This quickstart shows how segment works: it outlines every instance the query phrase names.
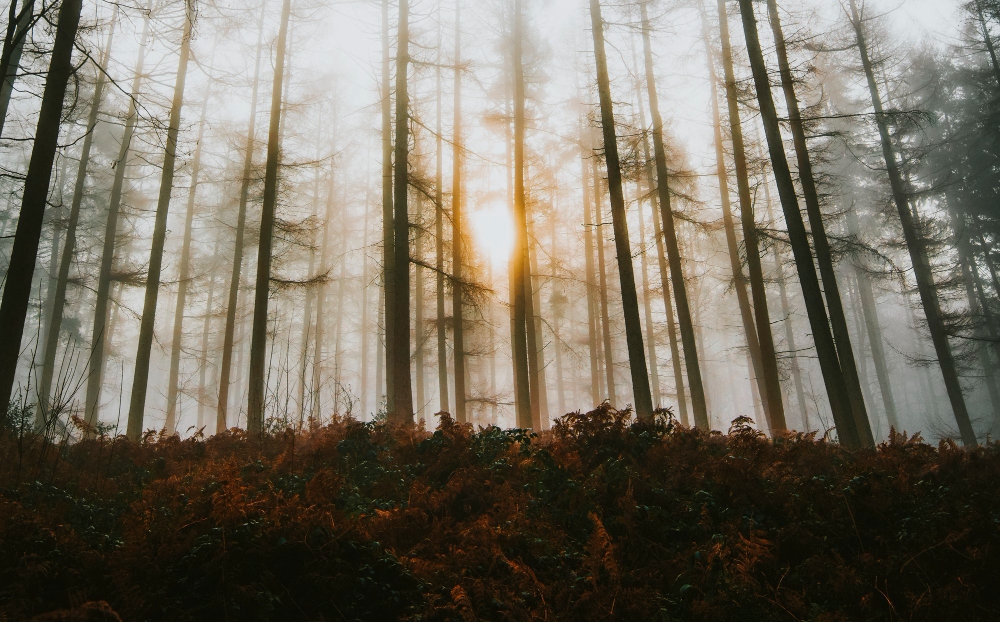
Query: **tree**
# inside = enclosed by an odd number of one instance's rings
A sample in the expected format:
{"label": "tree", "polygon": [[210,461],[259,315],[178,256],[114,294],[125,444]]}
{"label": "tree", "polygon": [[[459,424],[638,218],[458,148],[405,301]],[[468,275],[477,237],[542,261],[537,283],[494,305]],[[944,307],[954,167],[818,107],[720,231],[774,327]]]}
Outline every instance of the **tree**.
{"label": "tree", "polygon": [[161,179],[148,270],[146,278],[146,287],[137,348],[136,360],[126,435],[131,440],[137,440],[142,432],[150,364],[150,357],[154,336],[156,307],[158,298],[168,215],[175,171],[179,129],[184,99],[184,90],[190,53],[191,38],[194,16],[194,7],[185,3],[185,17],[176,79],[170,113]]}
{"label": "tree", "polygon": [[[626,338],[636,411],[640,418],[651,419],[654,414],[640,320],[631,250],[626,217],[614,115],[607,65],[601,9],[599,0],[591,0],[590,4],[603,132],[604,136],[604,148],[620,277],[625,320]],[[661,209],[663,209],[663,196],[661,190]],[[664,222],[665,230],[671,225]],[[658,126],[654,115],[654,128]],[[665,180],[666,175],[661,175],[661,180]]]}
{"label": "tree", "polygon": [[852,22],[873,108],[893,197],[899,217],[922,305],[948,395],[963,443],[970,448],[979,445],[972,426],[942,315],[940,303],[937,297],[934,278],[923,243],[920,239],[910,208],[905,185],[898,164],[888,125],[888,116],[883,106],[871,59],[869,54],[863,21],[855,0],[849,0]]}
{"label": "tree", "polygon": [[284,76],[287,38],[291,7],[291,0],[283,0],[281,20],[276,47],[275,70],[273,83],[261,219],[251,339],[247,428],[252,435],[263,432],[266,385],[265,365],[266,361],[268,312],[271,274],[272,250],[278,189],[278,170],[280,166],[280,132],[282,112],[282,89]]}
{"label": "tree", "polygon": [[20,211],[0,306],[0,422],[5,423],[9,412],[34,273],[49,186],[57,148],[67,84],[72,74],[72,54],[76,39],[82,8],[82,0],[64,0],[60,7],[50,63],[46,78],[41,107],[22,197]]}
{"label": "tree", "polygon": [[463,299],[464,293],[464,223],[462,181],[464,154],[462,131],[462,74],[461,0],[456,0],[455,35],[455,43],[453,148],[452,235],[452,299],[455,382],[455,412],[456,420],[461,423],[469,422],[466,407],[467,400]]}
{"label": "tree", "polygon": [[2,79],[0,86],[0,136],[2,136],[9,105],[20,66],[20,62],[27,37],[36,20],[34,13],[34,0],[22,0],[20,11],[16,10],[18,0],[11,0],[7,28],[5,35],[2,54],[0,58],[0,75]]}

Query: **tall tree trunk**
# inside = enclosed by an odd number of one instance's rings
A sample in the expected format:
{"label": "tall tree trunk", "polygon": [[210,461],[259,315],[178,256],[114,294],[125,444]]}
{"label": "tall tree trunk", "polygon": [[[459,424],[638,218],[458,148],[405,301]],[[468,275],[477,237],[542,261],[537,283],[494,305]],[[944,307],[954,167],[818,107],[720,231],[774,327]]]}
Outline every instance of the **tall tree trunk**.
{"label": "tall tree trunk", "polygon": [[216,283],[215,274],[213,270],[209,276],[209,288],[207,294],[205,313],[203,320],[201,352],[201,363],[199,373],[199,395],[197,413],[197,431],[202,431],[205,426],[205,414],[206,398],[210,395],[207,385],[207,371],[209,367],[209,360],[215,358],[209,349],[210,343],[211,320],[213,316],[215,287]]}
{"label": "tall tree trunk", "polygon": [[805,200],[816,257],[822,279],[828,311],[841,368],[844,374],[853,413],[862,443],[867,447],[874,447],[875,443],[868,414],[839,288],[832,253],[827,236],[811,162],[803,120],[801,116],[781,25],[776,0],[768,0],[767,4],[773,36],[775,41],[782,87],[796,154],[800,182]]}
{"label": "tall tree trunk", "polygon": [[391,421],[397,425],[413,424],[414,414],[410,366],[410,260],[408,199],[409,97],[408,93],[409,43],[409,0],[400,0],[397,40],[396,108],[396,128],[394,174],[394,255],[392,276],[394,285],[392,326],[393,356],[392,366],[395,403],[389,413]]}
{"label": "tall tree trunk", "polygon": [[464,160],[461,115],[462,108],[461,25],[461,0],[456,0],[455,41],[453,149],[452,236],[452,301],[455,381],[455,417],[460,424],[469,422],[466,406],[466,375],[463,302],[464,298],[464,221],[462,181],[463,164]]}
{"label": "tall tree trunk", "polygon": [[265,407],[266,383],[265,367],[267,348],[268,310],[270,287],[273,235],[278,188],[278,177],[280,162],[280,134],[286,49],[291,0],[283,0],[282,16],[276,47],[275,70],[273,83],[269,130],[258,253],[253,320],[251,339],[247,431],[252,434],[260,434],[263,430]]}
{"label": "tall tree trunk", "polygon": [[[361,415],[365,416],[368,412],[369,380],[369,354],[370,332],[369,305],[370,299],[368,287],[370,275],[368,257],[367,252],[370,244],[369,233],[370,235],[371,194],[366,190],[366,196],[363,241],[364,249],[362,278],[361,297],[362,312],[361,317]],[[366,189],[370,187],[370,175],[366,174]],[[318,205],[318,192],[316,202]]]}
{"label": "tall tree trunk", "polygon": [[[823,298],[805,228],[787,161],[766,67],[760,45],[751,1],[740,0],[745,36],[763,124],[771,158],[772,170],[775,178],[802,289],[834,419],[841,442],[851,450],[864,446],[852,413],[849,396],[824,305]],[[755,310],[759,317],[760,311],[755,304]],[[762,328],[758,316],[758,329]]]}
{"label": "tall tree trunk", "polygon": [[[856,266],[855,270],[862,309],[869,341],[871,347],[884,408],[890,425],[900,431],[900,424],[893,394],[891,378],[888,369],[881,326],[870,276],[864,266]],[[853,236],[859,235],[860,229],[856,212],[853,208],[848,211],[846,216],[849,234]]]}
{"label": "tall tree trunk", "polygon": [[[598,328],[597,309],[598,303],[595,295],[597,286],[594,281],[594,230],[597,220],[593,216],[593,209],[591,203],[591,183],[590,183],[587,151],[581,150],[584,220],[585,266],[586,274],[584,282],[586,288],[588,327],[588,347],[591,372],[590,383],[591,406],[596,407],[600,402],[600,381],[598,345]],[[581,127],[581,141],[587,140]],[[591,148],[589,157],[595,157]]]}
{"label": "tall tree trunk", "polygon": [[602,207],[602,196],[599,171],[597,161],[596,149],[593,160],[593,171],[595,214],[596,251],[598,259],[598,292],[601,315],[600,320],[602,337],[601,348],[603,355],[605,378],[605,397],[612,406],[617,405],[616,385],[614,373],[615,368],[613,348],[611,339],[610,316],[609,312],[606,255],[604,248],[605,242],[603,223],[604,215]]}
{"label": "tall tree trunk", "polygon": [[[220,433],[228,429],[228,411],[232,369],[232,357],[234,348],[240,287],[242,283],[242,268],[247,207],[253,167],[253,157],[256,129],[256,120],[258,107],[260,67],[263,47],[263,18],[266,7],[266,3],[261,6],[261,13],[258,20],[258,34],[249,123],[242,176],[235,237],[234,256],[228,294],[226,323],[224,334],[219,386],[216,428],[216,433]],[[242,368],[242,345],[237,375]]]}
{"label": "tall tree trunk", "polygon": [[[540,430],[548,429],[549,423],[548,395],[544,354],[544,335],[541,314],[541,288],[537,263],[537,253],[530,243],[527,264],[529,268],[529,274],[526,278],[531,291],[531,328],[534,335],[534,345],[535,375],[537,391],[533,391],[533,395],[537,395]],[[538,240],[534,232],[534,221],[529,222],[529,236],[538,246]]]}
{"label": "tall tree trunk", "polygon": [[33,275],[39,247],[45,207],[56,153],[66,87],[72,71],[72,56],[82,8],[82,0],[64,0],[59,11],[57,28],[34,141],[23,192],[21,207],[7,271],[0,311],[0,425],[5,422],[10,406],[26,316],[30,300]]}
{"label": "tall tree trunk", "polygon": [[514,183],[514,215],[515,241],[511,263],[511,291],[513,314],[512,352],[514,369],[517,422],[518,428],[527,429],[534,427],[529,366],[529,348],[526,329],[527,307],[526,289],[529,285],[525,280],[526,269],[525,262],[527,241],[527,222],[524,180],[525,99],[522,49],[523,39],[523,25],[522,0],[514,0],[513,50],[514,118],[513,155]]}
{"label": "tall tree trunk", "polygon": [[38,330],[43,331],[38,337],[37,343],[43,345],[47,343],[47,336],[45,332],[50,325],[55,303],[55,295],[58,287],[59,275],[61,239],[63,227],[64,198],[67,181],[67,167],[69,159],[61,152],[58,156],[60,163],[60,169],[53,182],[59,186],[58,199],[55,203],[59,206],[52,210],[48,219],[51,232],[49,263],[47,269],[48,275],[41,315],[41,323]]}
{"label": "tall tree trunk", "polygon": [[65,405],[58,402],[72,396],[58,395],[56,400],[52,400],[52,386],[70,271],[75,256],[76,244],[76,231],[78,226],[81,205],[85,191],[94,133],[96,127],[106,81],[105,70],[109,61],[117,14],[117,6],[111,23],[106,43],[97,68],[97,77],[80,158],[70,212],[66,227],[66,231],[51,312],[47,329],[41,379],[38,390],[40,404],[36,414],[36,424],[43,427],[54,408],[56,410]]}
{"label": "tall tree trunk", "polygon": [[747,262],[757,337],[761,359],[761,367],[756,376],[763,382],[759,388],[769,429],[776,433],[786,430],[786,425],[769,311],[767,301],[767,295],[760,258],[758,237],[753,208],[742,129],[739,113],[737,87],[729,31],[726,0],[718,0],[722,50],[735,165],[739,191],[741,219],[746,250]]}
{"label": "tall tree trunk", "polygon": [[183,345],[183,322],[190,276],[190,267],[194,217],[200,175],[201,161],[208,105],[211,94],[210,88],[206,93],[201,112],[196,146],[191,166],[191,180],[186,209],[184,230],[178,277],[178,289],[175,308],[167,398],[167,410],[165,427],[167,434],[173,434],[176,429],[176,421],[179,385],[179,377],[180,357]]}
{"label": "tall tree trunk", "polygon": [[[300,428],[305,421],[306,401],[306,388],[308,380],[308,370],[310,346],[313,325],[312,321],[315,291],[311,286],[306,292],[304,309],[302,314],[303,322],[301,341],[301,354],[299,368],[299,394],[298,399]],[[320,202],[320,171],[318,167],[314,172],[311,219],[315,222],[318,218],[318,209]],[[311,234],[308,269],[307,273],[311,279],[316,274],[316,249],[318,221]],[[321,158],[321,153],[323,145],[322,124],[322,114],[315,134],[317,139],[315,157],[318,162]],[[366,204],[365,227],[365,247],[367,250],[367,235],[368,213]],[[363,314],[367,312],[366,299],[363,303]],[[366,334],[363,329],[361,342],[365,343]],[[367,357],[367,353],[363,346],[362,353],[363,358]],[[362,403],[366,394],[362,390]]]}
{"label": "tall tree trunk", "polygon": [[97,420],[105,361],[108,356],[111,332],[108,326],[108,306],[112,280],[118,219],[120,210],[132,139],[138,118],[137,104],[143,73],[146,50],[150,33],[150,2],[144,13],[144,22],[137,61],[134,72],[128,111],[118,157],[114,164],[115,174],[111,191],[101,254],[100,268],[96,298],[87,384],[85,421],[92,427]]}
{"label": "tall tree trunk", "polygon": [[[311,411],[313,418],[320,420],[322,416],[322,366],[326,333],[326,315],[325,310],[327,287],[325,282],[318,285],[316,308],[316,320],[313,369]],[[331,163],[329,190],[323,224],[319,230],[322,237],[320,261],[321,270],[328,270],[331,249],[330,232],[332,225],[332,218],[335,205],[336,175],[335,163]],[[336,152],[336,142],[334,142],[334,152]]]}
{"label": "tall tree trunk", "polygon": [[395,413],[394,356],[395,340],[393,336],[394,324],[394,297],[395,281],[393,266],[395,261],[394,184],[392,125],[391,115],[392,107],[390,79],[391,64],[390,49],[389,0],[382,0],[381,36],[382,40],[381,95],[382,130],[382,177],[383,279],[382,296],[383,300],[385,365],[386,413]]}
{"label": "tall tree trunk", "polygon": [[[711,91],[717,174],[719,185],[724,227],[737,300],[749,352],[753,375],[758,380],[758,395],[761,384],[764,380],[763,363],[753,312],[747,289],[748,280],[743,272],[742,264],[739,253],[739,245],[732,213],[728,174],[725,161],[724,143],[718,93],[718,83],[713,50],[709,33],[708,21],[703,4],[700,5],[704,43],[707,57]],[[735,118],[730,105],[730,124],[733,134],[739,136],[742,146],[742,131],[738,115],[738,107]],[[736,161],[738,184],[742,192],[741,176],[746,174],[745,162]],[[727,80],[727,103],[728,99],[728,78]],[[762,395],[766,400],[766,392]],[[742,193],[739,200],[743,200]]]}
{"label": "tall tree trunk", "polygon": [[335,393],[336,397],[334,405],[334,413],[340,415],[340,398],[345,393],[343,389],[342,340],[344,317],[344,305],[346,274],[346,253],[341,253],[337,288],[336,323],[334,335]]}
{"label": "tall tree trunk", "polygon": [[414,360],[416,387],[416,400],[415,413],[418,419],[426,419],[425,409],[427,404],[426,393],[426,370],[425,366],[427,334],[424,311],[425,304],[424,261],[424,197],[420,196],[417,201],[415,219],[417,224],[414,236],[415,280],[414,286],[415,294],[414,307],[415,343],[413,356]]}
{"label": "tall tree trunk", "polygon": [[695,339],[686,284],[683,279],[683,272],[670,196],[667,166],[663,134],[663,126],[656,89],[646,3],[642,2],[641,7],[646,80],[652,125],[652,132],[661,223],[665,240],[673,291],[679,323],[695,422],[697,426],[707,430],[708,425],[707,404]]}
{"label": "tall tree trunk", "polygon": [[439,0],[438,11],[437,64],[435,71],[436,99],[435,193],[434,199],[435,215],[435,273],[436,312],[437,366],[439,401],[439,412],[450,412],[447,355],[447,342],[445,300],[444,223],[443,184],[443,131],[441,50],[443,46],[441,11],[442,4]]}
{"label": "tall tree trunk", "polygon": [[[652,419],[653,409],[638,303],[624,200],[613,107],[607,65],[600,0],[591,0],[590,4],[603,132],[612,215],[618,261],[629,360],[636,413],[641,419]],[[699,390],[701,381],[696,362],[694,372],[689,361],[688,370],[690,379],[695,378]],[[661,191],[661,209],[669,210],[663,204],[664,191]],[[665,231],[670,229],[672,222],[664,222]],[[665,173],[661,178],[664,182],[660,186],[665,187]],[[678,284],[675,288],[675,294],[682,286]],[[654,128],[656,128],[656,115],[654,111]],[[671,243],[668,235],[668,248]]]}
{"label": "tall tree trunk", "polygon": [[0,136],[2,136],[5,125],[5,121],[18,72],[25,41],[33,24],[34,16],[34,0],[23,0],[20,12],[16,11],[16,0],[11,0],[9,18],[3,49],[2,58],[0,58],[0,74],[3,78],[0,88]]}
{"label": "tall tree trunk", "polygon": [[862,21],[855,0],[850,0],[851,14],[863,66],[866,76],[893,195],[913,268],[921,301],[955,418],[964,444],[969,447],[976,447],[978,443],[969,415],[958,374],[957,368],[948,339],[935,286],[933,274],[923,242],[920,238],[910,210],[907,194],[891,140],[887,121],[869,55]]}

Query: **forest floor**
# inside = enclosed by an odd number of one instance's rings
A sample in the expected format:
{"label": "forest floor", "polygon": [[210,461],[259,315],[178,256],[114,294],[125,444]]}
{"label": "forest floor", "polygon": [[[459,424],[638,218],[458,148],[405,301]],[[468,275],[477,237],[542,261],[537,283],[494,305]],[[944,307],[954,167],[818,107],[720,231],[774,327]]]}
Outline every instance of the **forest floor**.
{"label": "forest floor", "polygon": [[254,439],[238,431],[191,441],[149,434],[140,444],[104,437],[71,444],[49,445],[29,436],[0,435],[0,620],[278,620],[1000,620],[1000,444],[967,452],[946,441],[936,448],[899,434],[875,450],[852,453],[805,435],[765,440],[742,419],[725,436],[684,429],[665,417],[644,425],[606,406],[590,413],[565,416],[553,429],[538,436],[492,428],[475,432],[446,418],[432,435],[343,419],[305,432],[278,432]]}

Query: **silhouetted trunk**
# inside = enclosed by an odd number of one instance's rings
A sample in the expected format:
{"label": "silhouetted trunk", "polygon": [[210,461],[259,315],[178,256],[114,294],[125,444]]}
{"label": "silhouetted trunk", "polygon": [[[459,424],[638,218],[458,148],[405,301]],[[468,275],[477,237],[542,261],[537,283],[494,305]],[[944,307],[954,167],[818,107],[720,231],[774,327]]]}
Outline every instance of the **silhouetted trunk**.
{"label": "silhouetted trunk", "polygon": [[[719,184],[724,227],[730,264],[733,275],[735,292],[749,352],[752,370],[751,375],[760,383],[764,381],[763,363],[757,331],[747,289],[748,280],[743,272],[742,263],[739,252],[739,244],[732,213],[728,174],[725,161],[724,143],[718,93],[718,82],[715,65],[714,54],[710,38],[707,17],[701,4],[703,36],[708,62],[716,157],[716,171]],[[739,136],[742,146],[742,132],[737,109],[733,115],[734,102],[729,101],[729,83],[727,77],[727,102],[729,106],[731,131],[734,136]],[[742,193],[741,175],[745,176],[745,163],[736,161],[738,184]],[[758,396],[761,387],[758,383]],[[731,67],[731,49],[729,55]],[[739,199],[743,201],[743,193]]]}
{"label": "silhouetted trunk", "polygon": [[[371,194],[366,190],[363,244],[366,250],[363,260],[361,295],[361,395],[360,405],[362,417],[368,414],[370,337],[370,328],[369,305],[370,299],[368,287],[370,277],[369,262],[367,253],[370,243],[370,238]],[[366,188],[370,188],[370,179],[366,173]],[[307,351],[305,344],[302,350]],[[318,205],[318,192],[316,204]]]}
{"label": "silhouetted trunk", "polygon": [[461,117],[462,103],[461,32],[461,0],[456,0],[455,42],[453,148],[452,237],[452,300],[455,382],[455,418],[460,424],[469,422],[466,410],[466,376],[463,303],[464,297],[464,222],[462,177],[464,160]]}
{"label": "silhouetted trunk", "polygon": [[280,130],[286,49],[291,0],[284,0],[280,27],[276,47],[275,72],[272,87],[272,95],[259,242],[250,356],[248,413],[247,418],[247,431],[253,435],[263,432],[266,386],[265,363],[267,348],[268,316],[274,223],[278,189],[278,175],[280,163]]}
{"label": "silhouetted trunk", "polygon": [[190,259],[193,230],[194,217],[200,173],[204,134],[211,90],[206,93],[202,108],[196,146],[191,166],[191,180],[188,198],[179,268],[178,287],[175,309],[167,397],[167,408],[165,428],[168,434],[173,434],[176,429],[177,404],[178,400],[180,357],[183,345],[183,322],[190,276]]}
{"label": "silhouetted trunk", "polygon": [[719,0],[719,10],[728,106],[732,131],[733,153],[739,190],[741,219],[746,250],[747,264],[756,330],[761,357],[761,368],[757,377],[763,381],[759,388],[769,429],[776,433],[786,430],[786,425],[768,304],[767,294],[760,257],[759,245],[750,187],[744,143],[738,105],[738,97],[728,25],[728,17],[725,0]]}
{"label": "silhouetted trunk", "polygon": [[[533,391],[533,395],[537,395],[540,430],[547,429],[549,424],[548,391],[547,392],[546,365],[544,355],[545,342],[541,316],[541,286],[539,282],[539,272],[537,264],[537,253],[529,243],[528,261],[529,273],[526,278],[531,292],[531,327],[534,334],[535,349],[533,350],[535,363],[535,375],[537,390]],[[529,223],[529,237],[537,244],[537,238],[534,232],[534,222]]]}
{"label": "silhouetted trunk", "polygon": [[381,95],[382,130],[382,220],[383,242],[383,282],[381,311],[383,315],[383,333],[385,356],[385,380],[386,414],[395,412],[394,359],[395,341],[393,337],[394,324],[393,313],[395,283],[393,269],[395,258],[394,209],[393,199],[394,181],[392,127],[391,114],[392,108],[390,78],[390,65],[389,0],[382,0],[381,36],[382,42]]}
{"label": "silhouetted trunk", "polygon": [[869,55],[863,25],[854,0],[850,0],[852,20],[873,106],[893,195],[917,284],[920,297],[948,395],[963,442],[967,447],[976,447],[978,443],[972,426],[938,300],[933,274],[926,252],[909,208],[909,202],[889,132],[888,125]]}
{"label": "silhouetted trunk", "polygon": [[512,348],[515,384],[516,417],[518,427],[524,429],[533,428],[534,422],[530,388],[529,353],[526,324],[527,312],[525,250],[528,243],[527,230],[526,201],[524,183],[525,98],[522,50],[523,27],[522,0],[514,0],[513,50],[514,124],[513,150],[514,190],[514,213],[515,243],[512,251],[511,270],[511,293],[513,313]]}
{"label": "silhouetted trunk", "polygon": [[[593,209],[591,203],[591,186],[587,156],[587,152],[582,150],[581,154],[584,216],[585,267],[586,273],[584,284],[586,288],[588,328],[588,348],[591,373],[590,384],[591,402],[590,407],[596,407],[600,402],[600,379],[598,345],[598,328],[596,290],[597,286],[594,280],[594,228],[597,221],[593,216]],[[581,141],[587,140],[581,128]],[[589,157],[595,157],[591,148]]]}
{"label": "silhouetted trunk", "polygon": [[400,0],[397,42],[396,93],[396,128],[394,174],[394,240],[392,320],[392,380],[395,402],[389,413],[390,421],[397,425],[413,424],[414,414],[410,366],[410,263],[408,197],[409,98],[408,93],[409,43],[409,0]]}
{"label": "silhouetted trunk", "polygon": [[[41,333],[38,337],[36,347],[47,343],[46,330],[51,324],[56,292],[58,286],[59,274],[61,239],[64,227],[63,217],[67,180],[67,167],[69,159],[62,154],[58,154],[60,169],[54,181],[59,187],[58,199],[55,203],[56,207],[49,213],[48,224],[51,232],[49,261],[47,269],[45,296],[41,312],[41,322],[39,326]],[[37,351],[33,359],[37,362]]]}
{"label": "silhouetted trunk", "polygon": [[57,28],[39,114],[39,118],[25,182],[16,232],[8,266],[0,310],[0,423],[4,423],[10,406],[25,321],[30,300],[34,269],[39,247],[49,185],[58,144],[59,132],[67,84],[72,71],[72,56],[82,8],[82,0],[65,0],[59,10]]}
{"label": "silhouetted trunk", "polygon": [[427,404],[426,395],[426,371],[425,366],[427,334],[424,310],[425,305],[424,260],[425,241],[424,236],[424,199],[421,195],[417,201],[415,219],[417,225],[414,235],[415,284],[414,317],[415,331],[414,360],[416,387],[416,398],[415,413],[418,419],[426,419],[425,409]]}
{"label": "silhouetted trunk", "polygon": [[438,412],[450,412],[447,354],[447,342],[445,300],[444,224],[443,185],[443,132],[441,51],[443,47],[441,12],[442,4],[438,3],[437,65],[435,69],[436,97],[435,193],[434,197],[435,231],[435,289],[436,313],[435,328],[437,351],[437,367],[439,402]]}
{"label": "silhouetted trunk", "polygon": [[602,196],[596,149],[595,150],[593,164],[593,170],[596,236],[596,251],[598,259],[598,292],[601,316],[601,330],[602,336],[601,349],[603,353],[606,392],[605,397],[612,406],[617,405],[616,386],[614,374],[614,359],[610,328],[610,315],[609,311],[606,257],[604,248],[605,242],[603,224],[604,215],[602,207]]}
{"label": "silhouetted trunk", "polygon": [[206,425],[205,420],[206,400],[210,394],[207,384],[207,372],[210,365],[210,360],[214,359],[214,355],[210,350],[211,322],[213,315],[216,280],[214,270],[209,275],[209,285],[203,322],[201,350],[201,361],[199,373],[199,390],[197,414],[197,430],[202,431]]}
{"label": "silhouetted trunk", "polygon": [[9,105],[18,73],[22,54],[25,41],[33,24],[34,0],[23,0],[20,11],[16,9],[16,0],[11,1],[7,27],[2,54],[0,58],[0,75],[4,79],[0,85],[0,135],[2,137]]}
{"label": "silhouetted trunk", "polygon": [[541,402],[542,386],[540,380],[540,369],[538,353],[539,341],[536,329],[536,304],[533,284],[531,255],[532,237],[527,223],[525,223],[525,237],[523,265],[523,283],[525,295],[525,323],[528,360],[530,395],[530,402],[532,417],[532,429],[541,431]]}
{"label": "silhouetted trunk", "polygon": [[111,191],[101,254],[89,363],[87,386],[85,420],[91,427],[96,423],[99,408],[105,361],[108,356],[111,332],[108,325],[108,309],[114,263],[117,228],[131,144],[138,117],[137,103],[142,80],[145,56],[150,30],[150,4],[146,8],[142,35],[131,88],[128,111],[118,157],[114,164],[115,174]]}
{"label": "silhouetted trunk", "polygon": [[686,285],[684,281],[670,196],[667,166],[663,134],[663,126],[656,89],[646,2],[641,4],[646,79],[652,126],[652,134],[661,222],[679,324],[695,422],[698,427],[707,429],[708,421],[705,391],[697,350]]}
{"label": "silhouetted trunk", "polygon": [[[257,112],[258,108],[260,67],[263,48],[262,44],[265,3],[262,7],[258,22],[258,35],[248,131],[242,174],[237,220],[235,234],[234,256],[228,294],[226,322],[224,333],[219,386],[216,430],[217,434],[228,429],[228,411],[232,369],[232,360],[238,311],[239,291],[242,281],[242,268],[247,207],[252,174]],[[242,361],[242,347],[239,360]],[[237,369],[242,369],[242,363]]]}
{"label": "silhouetted trunk", "polygon": [[[772,167],[787,227],[820,364],[823,372],[835,424],[842,444],[853,450],[863,446],[852,411],[849,397],[830,327],[804,223],[799,209],[794,185],[787,161],[766,67],[758,38],[756,20],[752,10],[752,0],[740,0],[745,36],[762,120],[771,158]],[[758,316],[758,333],[761,327],[759,319],[760,311],[755,300],[755,310]],[[767,358],[762,343],[762,354]],[[766,305],[766,298],[761,302]]]}
{"label": "silhouetted trunk", "polygon": [[36,425],[43,426],[53,410],[65,405],[59,402],[72,396],[58,395],[54,401],[51,394],[70,271],[76,252],[76,234],[87,178],[94,133],[96,127],[106,81],[105,70],[109,61],[117,14],[117,8],[112,19],[105,47],[97,68],[97,77],[80,158],[74,192],[62,248],[62,254],[47,328],[41,379],[38,389],[39,407],[36,412]]}
{"label": "silhouetted trunk", "polygon": [[833,260],[812,168],[804,124],[800,111],[779,17],[776,0],[768,0],[767,4],[775,43],[781,81],[796,153],[800,183],[803,191],[815,253],[823,283],[826,302],[841,368],[844,374],[853,413],[862,443],[867,447],[873,447],[875,443],[849,332]]}

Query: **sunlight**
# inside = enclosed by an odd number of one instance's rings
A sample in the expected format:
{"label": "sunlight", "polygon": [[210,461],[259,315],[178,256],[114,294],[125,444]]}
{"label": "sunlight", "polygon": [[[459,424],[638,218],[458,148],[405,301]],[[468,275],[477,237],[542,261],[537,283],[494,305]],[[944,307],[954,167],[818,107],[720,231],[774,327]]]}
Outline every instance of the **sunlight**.
{"label": "sunlight", "polygon": [[469,212],[469,217],[476,242],[476,247],[490,262],[496,268],[506,268],[514,242],[514,231],[512,217],[505,205],[501,204],[493,204],[476,211]]}

